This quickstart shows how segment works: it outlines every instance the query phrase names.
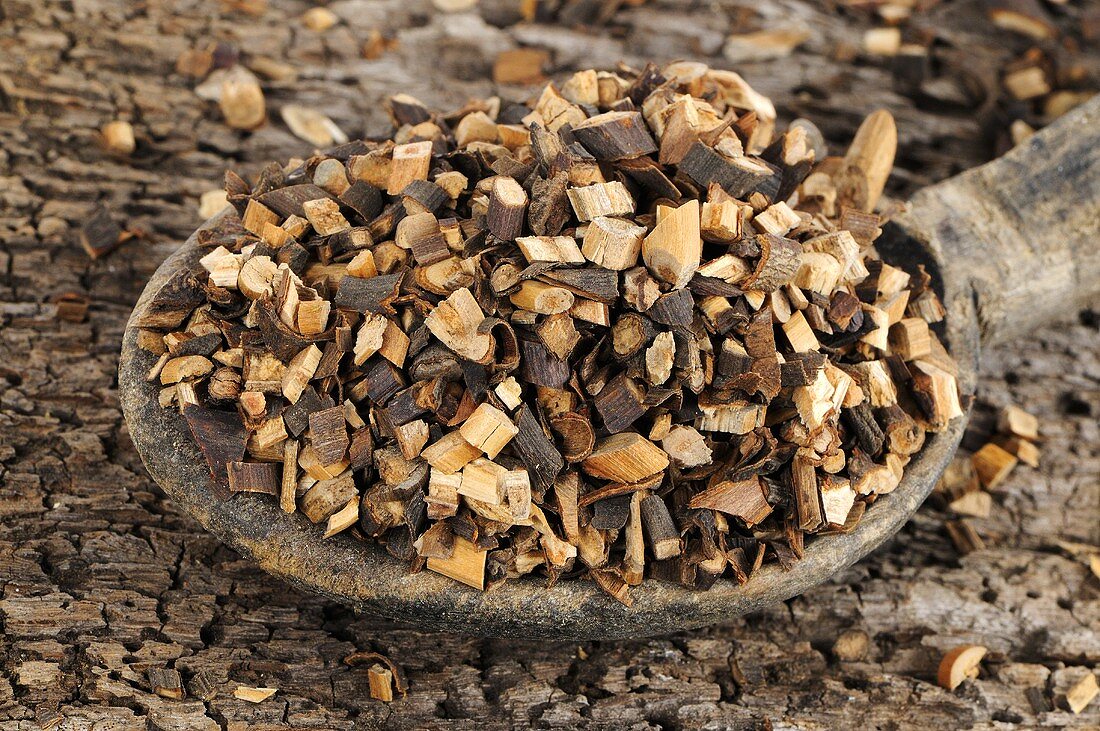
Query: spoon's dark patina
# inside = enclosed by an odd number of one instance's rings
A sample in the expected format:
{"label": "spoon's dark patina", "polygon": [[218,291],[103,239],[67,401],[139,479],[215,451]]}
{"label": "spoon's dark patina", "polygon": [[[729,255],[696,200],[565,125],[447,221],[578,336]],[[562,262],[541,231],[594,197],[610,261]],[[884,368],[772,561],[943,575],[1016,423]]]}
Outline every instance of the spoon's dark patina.
{"label": "spoon's dark patina", "polygon": [[[482,593],[428,571],[414,574],[376,545],[341,535],[328,539],[302,515],[285,515],[270,497],[241,494],[223,501],[212,492],[208,470],[179,412],[158,405],[158,384],[144,380],[156,357],[137,347],[134,323],[174,272],[195,262],[201,254],[195,234],[154,274],[135,308],[123,339],[119,378],[120,398],[132,438],[150,474],[180,506],[215,535],[274,575],[364,611],[414,623],[423,628],[484,635],[563,639],[611,639],[659,634],[703,626],[765,607],[803,592],[868,554],[902,526],[926,497],[956,450],[966,419],[956,419],[946,431],[933,435],[906,468],[900,487],[873,503],[853,534],[822,536],[808,542],[804,559],[786,573],[775,565],[765,566],[743,587],[723,578],[705,592],[650,580],[632,589],[636,600],[632,609],[617,603],[589,581],[560,581],[548,590],[543,579],[524,577]],[[998,160],[916,194],[906,213],[887,227],[877,245],[885,260],[909,270],[922,262],[931,274],[948,312],[942,337],[959,365],[958,385],[964,394],[974,392],[981,344],[1027,336],[1033,329],[1095,302],[1100,289],[1100,96],[1072,112]]]}

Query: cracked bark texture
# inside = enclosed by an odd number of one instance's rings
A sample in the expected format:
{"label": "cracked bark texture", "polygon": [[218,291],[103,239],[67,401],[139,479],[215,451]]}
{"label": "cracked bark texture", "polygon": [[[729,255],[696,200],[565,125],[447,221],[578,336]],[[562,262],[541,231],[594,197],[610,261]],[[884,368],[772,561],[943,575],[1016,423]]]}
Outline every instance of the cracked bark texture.
{"label": "cracked bark texture", "polygon": [[[619,9],[606,33],[545,23],[515,25],[514,3],[484,0],[479,12],[439,18],[425,0],[341,0],[328,5],[342,21],[324,34],[307,30],[296,19],[308,3],[273,1],[257,16],[240,10],[263,2],[143,2],[0,0],[0,516],[0,729],[29,729],[542,728],[911,728],[1098,727],[1100,702],[1078,716],[1044,705],[1065,667],[1100,664],[1100,586],[1087,567],[1056,549],[1055,540],[1100,544],[1100,337],[1096,312],[1066,313],[1075,320],[987,354],[981,395],[994,404],[1019,403],[1039,416],[1045,440],[1042,469],[1019,468],[997,489],[992,517],[972,522],[989,547],[959,559],[942,527],[945,514],[928,504],[896,538],[873,556],[803,596],[728,625],[653,640],[575,645],[426,636],[294,591],[255,570],[174,509],[145,473],[131,444],[116,399],[117,350],[128,311],[156,266],[198,224],[197,197],[218,185],[225,167],[252,174],[266,161],[308,152],[280,121],[276,110],[289,101],[323,109],[351,136],[387,131],[381,98],[401,90],[443,108],[495,91],[486,79],[496,53],[523,44],[550,49],[554,70],[696,56],[716,63],[725,34],[752,19],[807,28],[811,38],[787,60],[738,66],[757,88],[774,98],[784,117],[810,115],[833,141],[847,141],[866,112],[884,105],[898,118],[901,155],[890,189],[899,196],[989,158],[999,117],[992,101],[980,109],[928,104],[899,92],[887,65],[848,54],[874,18],[798,0],[663,2]],[[246,63],[263,56],[291,65],[295,77],[264,81],[270,122],[255,133],[232,132],[173,68],[179,53],[213,41],[235,45]],[[951,2],[914,16],[909,27],[935,34],[945,78],[995,89],[997,69],[1035,42],[989,28],[977,2]],[[370,700],[365,669],[346,667],[341,658],[357,650],[383,651],[405,668],[411,691],[390,705]],[[95,203],[107,204],[119,223],[141,235],[104,259],[89,262],[74,234]],[[936,665],[943,650],[966,641],[990,647],[982,677],[950,693],[933,685]],[[187,682],[203,670],[224,684],[214,700],[166,700],[148,692],[148,667],[177,669]],[[101,125],[115,118],[129,118],[137,131],[139,149],[126,159],[105,154],[96,134]],[[87,322],[59,321],[50,298],[70,291],[92,298]],[[830,648],[845,630],[865,631],[870,641],[861,660],[840,660]],[[231,697],[236,684],[276,686],[280,693],[257,706]],[[398,44],[376,60],[363,60],[360,48],[376,29]],[[1094,47],[1076,59],[1095,80],[1100,58]]]}

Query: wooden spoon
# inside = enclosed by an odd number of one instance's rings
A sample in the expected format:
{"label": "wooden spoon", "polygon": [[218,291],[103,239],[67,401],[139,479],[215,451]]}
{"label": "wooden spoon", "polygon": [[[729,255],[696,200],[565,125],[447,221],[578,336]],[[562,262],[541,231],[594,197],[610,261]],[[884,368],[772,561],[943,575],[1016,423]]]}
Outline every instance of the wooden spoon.
{"label": "wooden spoon", "polygon": [[[458,631],[481,635],[580,640],[637,637],[693,628],[728,619],[792,597],[824,581],[878,547],[908,520],[932,489],[957,448],[966,420],[956,419],[945,432],[933,435],[907,467],[900,487],[871,506],[854,533],[819,537],[807,543],[805,558],[788,572],[767,565],[742,587],[725,578],[705,592],[650,580],[633,589],[633,609],[615,602],[589,581],[562,581],[547,590],[544,579],[523,577],[482,594],[431,572],[411,574],[379,546],[341,535],[328,539],[302,516],[284,514],[273,499],[244,494],[222,501],[210,491],[208,470],[179,412],[159,407],[156,385],[144,379],[155,358],[137,347],[136,320],[175,271],[196,262],[200,254],[194,234],[154,275],[137,304],[124,336],[120,367],[120,397],[132,438],[150,474],[180,506],[219,538],[275,576],[367,612],[414,623],[423,629]],[[919,262],[928,267],[947,309],[945,341],[958,363],[961,392],[973,394],[981,347],[1030,335],[1048,322],[1074,315],[1100,294],[1100,96],[1049,126],[998,160],[917,193],[907,213],[887,226],[877,245],[886,261],[911,269]]]}

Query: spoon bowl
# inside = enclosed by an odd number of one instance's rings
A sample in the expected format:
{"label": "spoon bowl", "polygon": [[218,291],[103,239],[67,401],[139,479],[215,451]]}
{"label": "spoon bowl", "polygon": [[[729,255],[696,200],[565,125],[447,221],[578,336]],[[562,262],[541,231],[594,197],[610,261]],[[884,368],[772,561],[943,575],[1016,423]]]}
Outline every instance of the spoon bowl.
{"label": "spoon bowl", "polygon": [[[522,577],[480,593],[427,570],[414,575],[377,545],[341,535],[328,539],[300,513],[284,514],[272,498],[241,493],[225,500],[215,497],[206,465],[179,411],[158,405],[158,385],[145,379],[157,357],[137,347],[137,321],[163,285],[182,268],[194,267],[202,254],[196,233],[160,266],[138,301],[123,338],[119,376],[120,399],[133,441],[151,475],[182,509],[227,544],[279,579],[363,611],[414,624],[420,628],[487,636],[577,640],[640,637],[700,627],[752,612],[799,594],[829,578],[877,548],[907,521],[928,495],[959,446],[967,416],[953,420],[945,431],[932,435],[907,466],[899,487],[870,506],[855,531],[808,539],[804,557],[787,572],[773,564],[762,567],[745,585],[721,578],[706,592],[650,580],[633,589],[634,607],[628,608],[605,595],[593,582],[564,580],[547,589],[545,579]],[[949,314],[937,331],[959,367],[957,380],[961,395],[975,392],[981,343],[1007,338],[1088,303],[1100,288],[1100,257],[1094,244],[1077,250],[1076,242],[1096,242],[1100,177],[1100,97],[1078,109],[999,160],[917,193],[907,212],[886,227],[876,246],[886,261],[912,272],[923,263]],[[213,226],[224,212],[202,226]]]}

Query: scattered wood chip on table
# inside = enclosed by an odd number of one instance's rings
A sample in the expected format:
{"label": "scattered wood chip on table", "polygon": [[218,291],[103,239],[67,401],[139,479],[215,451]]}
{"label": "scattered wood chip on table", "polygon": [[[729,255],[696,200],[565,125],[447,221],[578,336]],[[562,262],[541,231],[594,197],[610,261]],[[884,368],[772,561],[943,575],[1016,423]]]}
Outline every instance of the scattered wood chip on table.
{"label": "scattered wood chip on table", "polygon": [[[1038,469],[1040,453],[1037,443],[1040,439],[1038,419],[1015,404],[1007,406],[993,413],[991,404],[980,402],[974,406],[974,414],[963,437],[963,446],[946,468],[937,485],[937,493],[945,499],[948,510],[955,514],[972,518],[988,518],[994,509],[994,493],[1003,490],[1002,484],[1019,463]],[[950,520],[944,525],[959,554],[964,554],[984,547],[984,542],[974,526],[965,520]],[[979,444],[976,450],[968,454],[967,444],[973,448]]]}
{"label": "scattered wood chip on table", "polygon": [[1053,673],[1052,688],[1055,702],[1058,707],[1079,715],[1100,693],[1100,688],[1095,673],[1092,668],[1085,666],[1077,666],[1058,669]]}
{"label": "scattered wood chip on table", "polygon": [[[846,154],[817,158],[822,136],[807,119],[778,134],[774,107],[735,73],[679,62],[638,71],[580,72],[523,104],[492,99],[442,116],[405,93],[390,101],[394,140],[346,142],[306,160],[268,166],[251,182],[228,172],[224,196],[233,211],[199,234],[202,259],[163,288],[139,323],[142,345],[158,359],[149,376],[161,385],[160,404],[181,409],[225,499],[269,501],[273,510],[298,514],[331,540],[376,541],[413,571],[428,569],[480,590],[531,573],[548,581],[588,577],[615,599],[630,604],[630,588],[651,577],[705,590],[723,575],[744,583],[766,558],[791,565],[810,534],[853,530],[873,501],[894,489],[927,432],[943,430],[962,413],[955,366],[939,339],[943,310],[923,269],[905,270],[882,261],[873,245],[884,221],[874,211],[893,160],[897,134],[888,113],[873,113]],[[980,464],[979,479],[992,483],[1004,468],[998,452]],[[388,700],[387,669],[370,667],[372,695]],[[1005,426],[1017,439],[1031,436],[1034,424],[1011,412]]]}
{"label": "scattered wood chip on table", "polygon": [[262,687],[255,687],[240,685],[235,688],[234,693],[235,698],[253,703],[260,703],[270,698],[278,692],[278,688]]}
{"label": "scattered wood chip on table", "polygon": [[966,680],[978,678],[980,671],[980,664],[988,651],[986,647],[975,645],[961,645],[946,653],[941,660],[937,673],[937,683],[942,687],[948,690],[953,690]]}

